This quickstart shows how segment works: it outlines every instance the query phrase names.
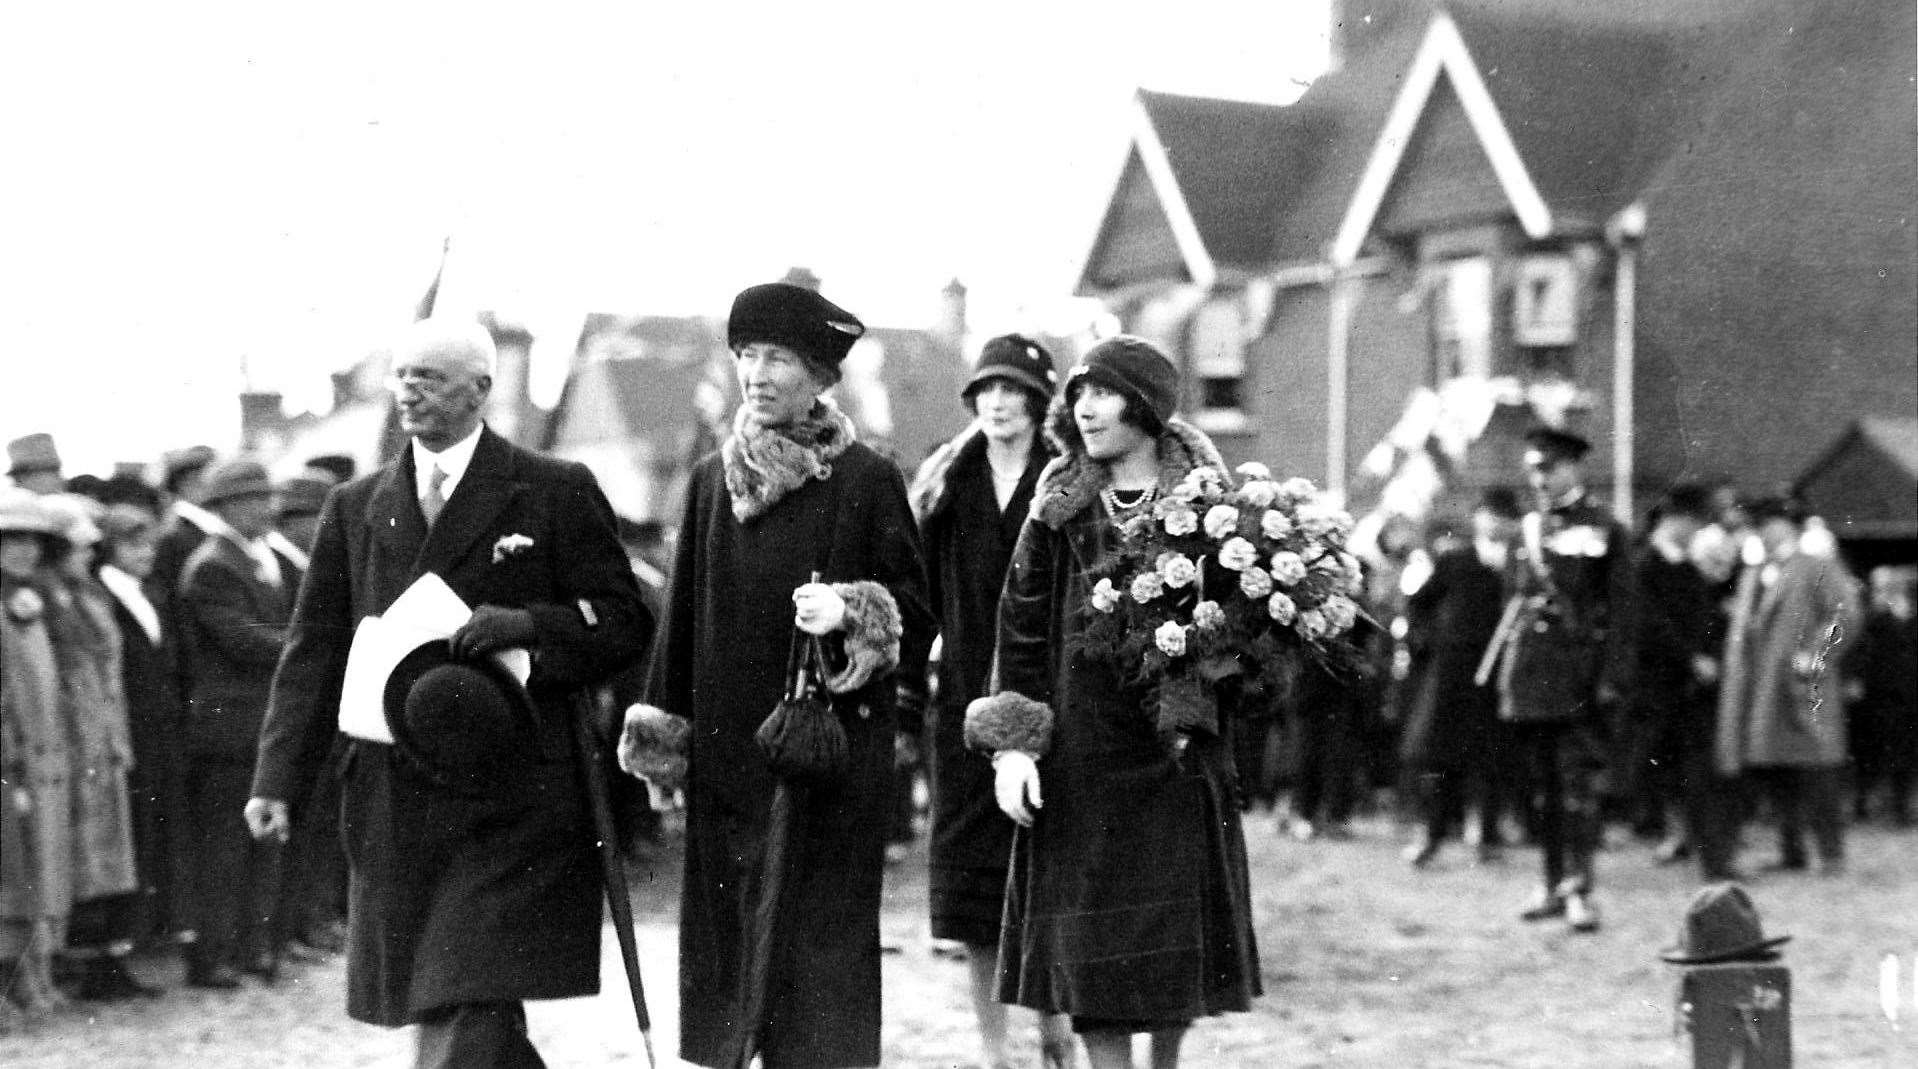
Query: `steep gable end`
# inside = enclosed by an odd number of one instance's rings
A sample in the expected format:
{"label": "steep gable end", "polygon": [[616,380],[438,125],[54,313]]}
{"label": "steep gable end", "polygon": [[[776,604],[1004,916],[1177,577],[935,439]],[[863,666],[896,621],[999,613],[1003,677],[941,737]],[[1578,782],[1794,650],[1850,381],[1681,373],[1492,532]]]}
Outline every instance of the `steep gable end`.
{"label": "steep gable end", "polygon": [[1114,289],[1145,282],[1192,281],[1193,277],[1172,222],[1136,147],[1129,154],[1077,288],[1080,293]]}
{"label": "steep gable end", "polygon": [[1466,223],[1513,215],[1515,209],[1447,76],[1441,76],[1435,85],[1374,224],[1374,231],[1386,234],[1413,233],[1440,225]]}

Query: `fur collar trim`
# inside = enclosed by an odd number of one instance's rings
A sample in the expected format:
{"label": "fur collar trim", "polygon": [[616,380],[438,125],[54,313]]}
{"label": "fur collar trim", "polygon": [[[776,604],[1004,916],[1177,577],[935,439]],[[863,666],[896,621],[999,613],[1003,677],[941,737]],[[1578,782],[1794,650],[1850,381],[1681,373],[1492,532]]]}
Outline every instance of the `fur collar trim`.
{"label": "fur collar trim", "polygon": [[815,478],[822,481],[832,476],[832,462],[857,439],[853,423],[829,398],[820,397],[808,417],[789,427],[771,428],[756,424],[743,404],[735,413],[732,433],[721,446],[725,481],[736,519],[745,523],[767,512],[785,496]]}
{"label": "fur collar trim", "polygon": [[[1053,431],[1065,449],[1043,471],[1033,503],[1032,516],[1055,530],[1090,506],[1110,481],[1109,466],[1088,458],[1074,428],[1070,437],[1057,433],[1055,420]],[[1215,469],[1229,486],[1234,481],[1214,443],[1200,430],[1176,416],[1169,418],[1157,440],[1159,467],[1158,482],[1161,493],[1172,490],[1192,469],[1206,465]]]}
{"label": "fur collar trim", "polygon": [[[915,519],[922,523],[945,508],[949,499],[953,475],[973,465],[986,465],[987,442],[984,435],[975,422],[935,449],[920,466],[907,493]],[[1047,435],[1035,435],[1027,464],[1028,470],[1036,457],[1041,461],[1050,459],[1054,452]]]}

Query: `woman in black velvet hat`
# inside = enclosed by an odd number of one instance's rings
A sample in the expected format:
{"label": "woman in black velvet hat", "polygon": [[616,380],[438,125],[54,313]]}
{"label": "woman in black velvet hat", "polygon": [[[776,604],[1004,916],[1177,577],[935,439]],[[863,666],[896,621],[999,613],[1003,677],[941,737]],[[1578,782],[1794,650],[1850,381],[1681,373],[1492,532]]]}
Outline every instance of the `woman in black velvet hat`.
{"label": "woman in black velvet hat", "polygon": [[777,896],[772,958],[756,981],[766,995],[762,1018],[745,1026],[768,1066],[876,1066],[880,1059],[880,894],[895,748],[895,677],[922,674],[933,631],[919,541],[899,469],[856,440],[853,425],[824,394],[863,328],[855,316],[803,286],[775,283],[749,288],[735,299],[727,329],[742,397],[729,438],[694,468],[683,514],[670,591],[642,704],[629,709],[620,753],[624,767],[669,790],[678,756],[659,740],[690,738],[685,760],[687,844],[680,930],[681,1058],[709,1067],[739,1058],[741,1009],[753,1000],[741,984],[743,944],[765,884],[775,778],[754,734],[781,698],[793,627],[826,639],[832,711],[848,734],[851,767],[838,781],[808,789],[792,823],[783,893]]}

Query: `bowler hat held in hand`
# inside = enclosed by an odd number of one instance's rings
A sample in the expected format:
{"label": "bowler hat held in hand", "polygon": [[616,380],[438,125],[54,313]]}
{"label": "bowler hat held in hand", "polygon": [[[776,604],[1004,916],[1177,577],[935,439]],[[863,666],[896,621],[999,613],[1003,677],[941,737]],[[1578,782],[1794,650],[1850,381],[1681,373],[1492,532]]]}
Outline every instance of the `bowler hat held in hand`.
{"label": "bowler hat held in hand", "polygon": [[1766,961],[1776,957],[1776,948],[1789,940],[1790,936],[1765,937],[1755,906],[1743,888],[1733,883],[1725,882],[1707,886],[1697,894],[1688,908],[1676,944],[1660,952],[1662,959],[1673,964],[1695,965],[1732,962]]}
{"label": "bowler hat held in hand", "polygon": [[464,793],[485,795],[503,793],[515,781],[511,773],[537,758],[540,747],[537,713],[522,684],[492,657],[456,661],[445,639],[435,639],[419,646],[399,661],[388,678],[383,701],[387,723],[403,761],[436,785]]}
{"label": "bowler hat held in hand", "polygon": [[[824,681],[828,671],[821,642],[818,636],[803,634],[796,626],[789,653],[785,690],[780,701],[756,732],[756,740],[776,776],[815,783],[830,783],[843,777],[850,763],[850,747],[846,730],[832,706]],[[820,573],[813,572],[812,582],[819,582]]]}

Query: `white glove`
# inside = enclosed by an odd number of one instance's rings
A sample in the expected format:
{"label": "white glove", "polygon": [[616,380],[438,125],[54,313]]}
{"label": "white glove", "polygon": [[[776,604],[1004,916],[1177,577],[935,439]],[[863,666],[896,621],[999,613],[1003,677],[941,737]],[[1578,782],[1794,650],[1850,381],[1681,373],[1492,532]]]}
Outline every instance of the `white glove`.
{"label": "white glove", "polygon": [[1034,817],[1033,811],[1043,807],[1040,786],[1040,779],[1035,760],[1031,754],[1018,750],[1003,750],[994,755],[992,760],[995,770],[995,794],[999,807],[1009,818],[1022,827],[1031,827]]}
{"label": "white glove", "polygon": [[842,596],[830,585],[822,583],[807,583],[797,588],[792,596],[796,608],[795,625],[811,635],[824,635],[843,627],[847,606]]}

